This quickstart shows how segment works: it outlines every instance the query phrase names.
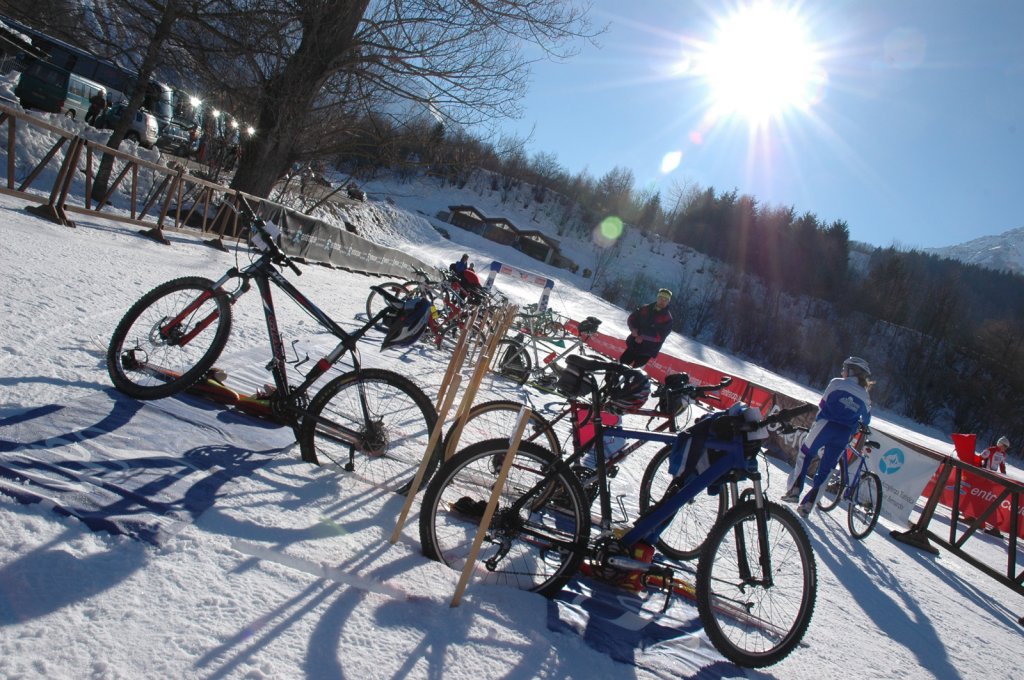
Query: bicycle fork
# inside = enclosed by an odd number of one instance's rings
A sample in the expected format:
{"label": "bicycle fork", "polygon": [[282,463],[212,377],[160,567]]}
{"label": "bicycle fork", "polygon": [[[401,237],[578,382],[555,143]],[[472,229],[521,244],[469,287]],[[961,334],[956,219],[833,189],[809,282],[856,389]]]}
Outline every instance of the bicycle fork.
{"label": "bicycle fork", "polygon": [[733,529],[736,541],[737,561],[738,570],[743,585],[753,585],[769,588],[773,585],[768,534],[768,509],[766,505],[761,484],[761,476],[759,472],[749,473],[748,477],[753,483],[755,504],[756,508],[754,515],[757,533],[758,562],[761,570],[761,578],[754,578],[750,565],[750,559],[746,536],[742,525],[738,525]]}

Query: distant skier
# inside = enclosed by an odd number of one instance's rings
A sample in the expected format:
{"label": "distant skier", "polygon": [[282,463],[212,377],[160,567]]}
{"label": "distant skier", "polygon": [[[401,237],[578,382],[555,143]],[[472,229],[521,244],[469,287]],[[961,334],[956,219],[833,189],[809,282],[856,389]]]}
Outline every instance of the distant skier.
{"label": "distant skier", "polygon": [[665,340],[671,332],[673,317],[668,308],[673,294],[670,290],[663,288],[658,291],[656,301],[638,307],[626,320],[631,334],[626,338],[626,349],[619,358],[619,362],[634,368],[640,368],[658,354]]}
{"label": "distant skier", "polygon": [[868,363],[861,358],[851,356],[844,361],[840,377],[831,380],[821,398],[818,414],[804,441],[797,459],[794,473],[790,477],[790,488],[782,498],[785,502],[798,502],[810,464],[817,456],[819,450],[824,450],[811,487],[800,503],[798,511],[802,517],[808,517],[814,506],[819,490],[826,482],[851,438],[857,431],[860,424],[868,425],[871,417],[871,402],[868,390],[873,383]]}

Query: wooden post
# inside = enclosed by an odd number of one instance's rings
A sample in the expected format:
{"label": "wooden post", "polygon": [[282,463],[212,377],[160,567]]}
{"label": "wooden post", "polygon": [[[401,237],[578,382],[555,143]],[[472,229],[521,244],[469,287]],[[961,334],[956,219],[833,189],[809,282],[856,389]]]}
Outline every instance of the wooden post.
{"label": "wooden post", "polygon": [[406,495],[406,499],[389,542],[393,544],[398,541],[415,497],[423,480],[428,463],[444,429],[445,421],[461,381],[461,375],[456,374],[451,382],[451,386],[446,393],[443,406],[439,410],[437,421],[428,441],[427,447],[416,474]]}
{"label": "wooden post", "polygon": [[461,369],[467,355],[467,351],[469,331],[475,324],[479,310],[475,310],[462,331],[454,349],[444,376],[439,387],[437,399],[437,404],[440,404],[447,389],[447,386],[454,374]]}
{"label": "wooden post", "polygon": [[449,459],[457,449],[457,445],[480,384],[489,368],[492,356],[497,345],[515,314],[515,307],[509,306],[500,312],[496,320],[497,331],[493,333],[484,346],[485,348],[476,366],[473,374],[467,387],[453,426],[452,434],[446,447],[444,458]]}
{"label": "wooden post", "polygon": [[455,592],[450,606],[455,608],[459,604],[473,571],[480,548],[496,509],[499,498],[514,457],[518,450],[525,429],[531,415],[531,411],[525,404],[520,412],[511,441],[481,520]]}

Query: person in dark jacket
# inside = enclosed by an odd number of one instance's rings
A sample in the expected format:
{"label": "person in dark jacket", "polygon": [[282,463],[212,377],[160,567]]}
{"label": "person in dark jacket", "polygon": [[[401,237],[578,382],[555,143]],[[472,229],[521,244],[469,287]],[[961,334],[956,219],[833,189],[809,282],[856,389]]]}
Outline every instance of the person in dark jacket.
{"label": "person in dark jacket", "polygon": [[106,109],[106,101],[103,92],[96,92],[90,99],[90,104],[84,118],[84,122],[95,126],[101,115]]}
{"label": "person in dark jacket", "polygon": [[623,364],[639,369],[659,353],[661,346],[670,333],[673,319],[668,307],[672,297],[672,291],[663,288],[659,290],[655,302],[638,307],[626,320],[631,334],[626,338],[626,348],[619,360]]}

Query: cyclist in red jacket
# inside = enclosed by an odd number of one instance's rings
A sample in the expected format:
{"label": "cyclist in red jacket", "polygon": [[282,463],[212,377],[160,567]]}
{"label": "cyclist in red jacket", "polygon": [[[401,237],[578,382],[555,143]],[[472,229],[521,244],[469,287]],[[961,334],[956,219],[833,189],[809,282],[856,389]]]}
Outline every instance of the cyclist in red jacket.
{"label": "cyclist in red jacket", "polygon": [[626,319],[631,334],[626,338],[626,349],[619,359],[620,363],[636,368],[642,367],[659,352],[662,345],[670,333],[673,319],[668,307],[672,297],[672,291],[662,288],[658,292],[655,302],[640,306]]}

